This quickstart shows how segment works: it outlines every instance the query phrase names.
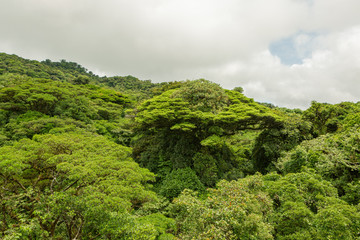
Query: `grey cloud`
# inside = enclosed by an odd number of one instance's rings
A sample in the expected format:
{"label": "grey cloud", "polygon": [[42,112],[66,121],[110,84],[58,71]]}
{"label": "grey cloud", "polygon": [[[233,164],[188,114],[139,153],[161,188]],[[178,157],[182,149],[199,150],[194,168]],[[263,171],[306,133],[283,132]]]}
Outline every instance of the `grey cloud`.
{"label": "grey cloud", "polygon": [[[233,81],[228,81],[224,84],[230,88],[236,85],[242,85],[245,89],[245,93],[260,101],[270,102],[282,106],[305,108],[309,106],[311,100],[316,100],[322,102],[336,103],[343,101],[359,101],[360,91],[360,83],[359,79],[360,71],[360,26],[338,33],[331,34],[321,37],[316,41],[323,47],[313,53],[311,58],[305,59],[302,64],[293,65],[289,67],[281,64],[280,59],[272,55],[267,51],[258,54],[244,66],[241,66],[237,72],[233,77]],[[235,80],[235,76],[243,76],[238,78],[239,80]]]}
{"label": "grey cloud", "polygon": [[[0,51],[17,54],[27,58],[42,60],[46,58],[54,60],[65,59],[78,62],[93,71],[110,75],[133,75],[143,79],[151,79],[155,82],[176,80],[193,79],[203,77],[221,84],[225,87],[243,86],[248,94],[257,99],[285,106],[305,106],[316,94],[317,90],[311,82],[316,82],[321,86],[322,77],[326,75],[329,87],[333,84],[339,93],[333,90],[323,97],[327,100],[335,93],[350,98],[356,94],[353,89],[338,85],[338,77],[347,78],[341,82],[350,83],[355,75],[344,71],[358,72],[357,66],[351,63],[345,64],[356,52],[344,51],[340,48],[353,34],[338,38],[336,34],[359,24],[357,9],[360,9],[360,2],[356,0],[347,0],[343,3],[336,0],[272,0],[256,0],[250,1],[240,0],[193,0],[106,0],[102,1],[90,0],[31,0],[0,0]],[[290,36],[300,31],[311,32],[320,32],[323,37],[318,39],[319,43],[313,50],[314,56],[297,67],[283,66],[278,59],[267,52],[270,43]],[[317,60],[326,50],[331,52],[334,63]],[[340,101],[341,97],[333,98]]]}

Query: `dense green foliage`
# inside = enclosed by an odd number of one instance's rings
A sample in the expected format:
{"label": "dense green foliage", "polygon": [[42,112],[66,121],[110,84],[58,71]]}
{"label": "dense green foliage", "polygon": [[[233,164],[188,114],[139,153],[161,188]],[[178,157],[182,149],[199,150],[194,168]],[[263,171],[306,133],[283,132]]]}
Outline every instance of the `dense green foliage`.
{"label": "dense green foliage", "polygon": [[148,80],[142,81],[132,76],[99,77],[77,63],[64,61],[54,62],[47,60],[40,62],[0,53],[0,239],[151,239],[155,240],[176,239],[317,239],[359,239],[360,221],[360,103],[347,102],[335,104],[313,102],[307,110],[279,108],[269,103],[258,103],[244,95],[241,86],[229,91],[212,82],[202,79],[191,81],[161,83],[155,84]]}
{"label": "dense green foliage", "polygon": [[[82,235],[84,239],[90,239],[94,237],[103,235],[116,237],[126,235],[130,231],[117,223],[122,220],[126,225],[129,217],[126,210],[136,207],[155,198],[155,194],[147,189],[146,183],[155,177],[148,170],[140,168],[130,157],[130,149],[110,141],[103,137],[92,134],[78,133],[35,135],[32,140],[26,138],[9,146],[0,148],[1,164],[2,204],[2,221],[1,228],[7,237],[18,237],[22,239],[54,238],[66,236],[70,239],[78,238]],[[17,226],[10,229],[9,226]]]}
{"label": "dense green foliage", "polygon": [[216,84],[203,80],[198,80],[184,83],[180,88],[171,90],[144,102],[135,111],[135,130],[139,137],[133,143],[136,160],[145,167],[158,174],[160,181],[174,169],[190,167],[194,169],[204,186],[214,186],[219,179],[230,179],[237,178],[243,168],[225,139],[232,135],[239,131],[248,129],[257,130],[268,128],[277,128],[283,125],[281,116],[275,112],[257,103],[238,92],[225,90]]}

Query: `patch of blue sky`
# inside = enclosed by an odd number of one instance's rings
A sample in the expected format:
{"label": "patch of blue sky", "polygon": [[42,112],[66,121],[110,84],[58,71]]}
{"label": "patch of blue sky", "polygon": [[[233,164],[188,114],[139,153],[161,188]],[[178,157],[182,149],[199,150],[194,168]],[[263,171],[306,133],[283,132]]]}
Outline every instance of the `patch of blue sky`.
{"label": "patch of blue sky", "polygon": [[310,58],[315,46],[315,41],[318,34],[313,32],[298,32],[298,33],[271,43],[269,47],[271,54],[280,58],[282,64],[290,66],[296,64],[301,64],[304,58]]}

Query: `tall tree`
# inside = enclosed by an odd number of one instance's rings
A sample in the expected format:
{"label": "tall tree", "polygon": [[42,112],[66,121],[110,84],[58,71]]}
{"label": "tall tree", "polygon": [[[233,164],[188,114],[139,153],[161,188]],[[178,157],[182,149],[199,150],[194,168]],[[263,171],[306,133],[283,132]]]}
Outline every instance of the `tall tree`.
{"label": "tall tree", "polygon": [[2,203],[0,227],[2,238],[39,239],[52,239],[65,237],[69,239],[89,239],[105,237],[110,238],[122,238],[121,236],[131,235],[131,226],[136,223],[128,213],[131,209],[140,207],[143,203],[156,199],[153,192],[149,191],[148,181],[154,180],[154,175],[146,169],[141,168],[130,157],[131,152],[129,148],[118,145],[100,136],[82,133],[70,133],[59,135],[36,135],[33,140],[24,139],[11,146],[0,147],[0,176],[1,186],[0,195]]}

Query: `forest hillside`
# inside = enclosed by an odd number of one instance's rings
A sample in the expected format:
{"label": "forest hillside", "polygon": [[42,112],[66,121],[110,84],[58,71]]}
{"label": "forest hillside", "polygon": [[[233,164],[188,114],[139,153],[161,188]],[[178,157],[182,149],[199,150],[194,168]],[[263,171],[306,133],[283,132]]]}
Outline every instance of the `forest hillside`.
{"label": "forest hillside", "polygon": [[29,60],[0,52],[0,239],[41,239],[151,239],[155,240],[178,239],[342,239],[346,240],[359,239],[360,225],[360,103],[346,102],[335,104],[313,102],[307,110],[281,108],[268,103],[260,103],[244,95],[241,86],[230,91],[205,79],[175,82],[153,83],[149,80],[143,81],[131,76],[100,77],[78,64],[64,60],[58,62]]}

